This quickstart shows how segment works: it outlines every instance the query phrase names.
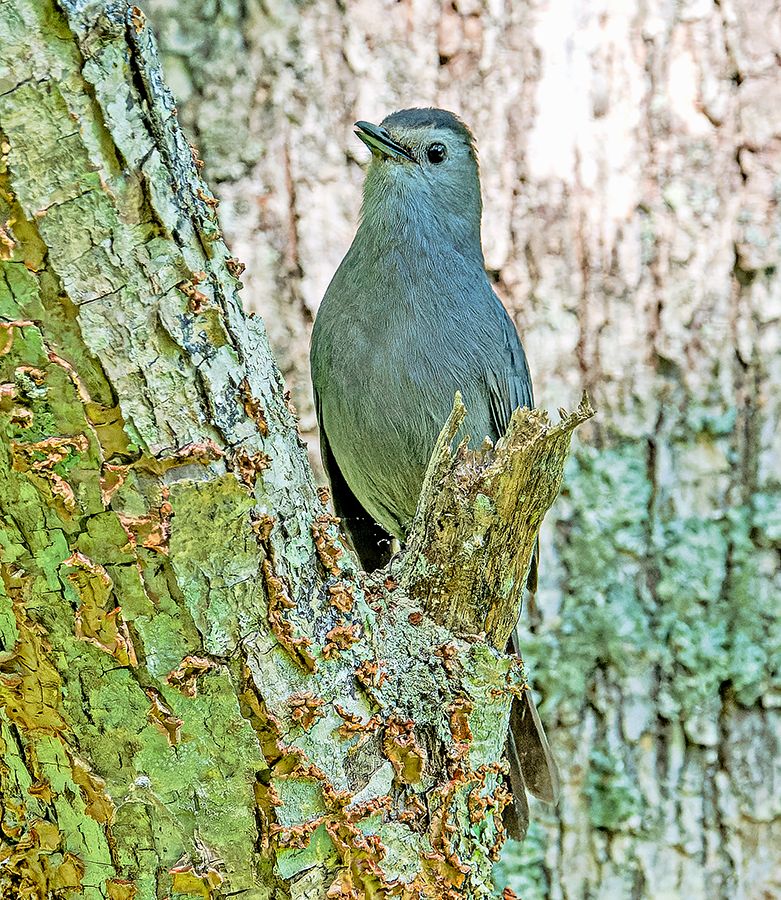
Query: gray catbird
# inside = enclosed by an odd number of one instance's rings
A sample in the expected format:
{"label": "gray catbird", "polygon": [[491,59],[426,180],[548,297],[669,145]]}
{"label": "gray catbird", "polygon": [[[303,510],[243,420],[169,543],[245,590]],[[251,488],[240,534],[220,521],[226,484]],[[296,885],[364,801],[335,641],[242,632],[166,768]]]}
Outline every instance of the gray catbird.
{"label": "gray catbird", "polygon": [[[353,242],[327,290],[316,318],[312,337],[311,366],[323,461],[330,482],[335,509],[365,569],[370,571],[388,562],[392,536],[403,542],[416,510],[423,478],[434,443],[451,410],[456,390],[461,392],[467,415],[457,440],[467,434],[479,446],[487,435],[494,442],[502,435],[516,406],[533,407],[532,385],[524,350],[515,328],[491,286],[484,265],[480,232],[482,205],[475,141],[467,126],[452,113],[437,109],[408,109],[391,114],[378,127],[366,122],[356,122],[357,134],[373,154],[365,180],[360,224]],[[516,837],[525,830],[521,770],[534,793],[551,801],[558,785],[554,770],[549,779],[541,769],[554,765],[530,697],[514,711],[516,721],[507,744],[519,823],[510,830]],[[515,736],[520,764],[514,757],[512,732]],[[537,731],[540,746],[530,749]],[[536,554],[530,579],[536,578]]]}

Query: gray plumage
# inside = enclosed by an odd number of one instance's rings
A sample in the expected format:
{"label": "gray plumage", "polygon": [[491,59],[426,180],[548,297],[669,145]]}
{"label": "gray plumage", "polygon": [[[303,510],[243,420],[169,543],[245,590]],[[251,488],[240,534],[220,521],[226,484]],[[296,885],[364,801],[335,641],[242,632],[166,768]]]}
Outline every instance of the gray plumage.
{"label": "gray plumage", "polygon": [[353,242],[327,290],[316,319],[312,338],[311,365],[324,462],[331,481],[334,501],[364,565],[372,568],[388,554],[373,555],[362,531],[376,523],[403,542],[416,509],[422,480],[435,441],[451,409],[456,391],[460,391],[468,414],[458,439],[467,433],[476,447],[488,436],[494,441],[504,432],[514,408],[533,405],[531,381],[523,348],[515,328],[492,289],[485,270],[480,235],[482,205],[477,161],[472,134],[456,116],[443,110],[413,108],[389,115],[379,127],[360,122],[356,133],[373,151],[366,178],[360,224]]}
{"label": "gray plumage", "polygon": [[[480,235],[482,207],[476,151],[470,130],[454,114],[438,109],[410,109],[391,114],[378,126],[357,122],[357,134],[373,152],[365,182],[360,224],[353,242],[325,294],[312,332],[311,365],[323,460],[331,485],[334,505],[365,569],[373,570],[389,560],[391,534],[403,542],[416,510],[423,478],[434,443],[451,410],[456,392],[460,390],[468,414],[457,439],[469,434],[471,446],[480,446],[486,436],[495,442],[504,432],[515,407],[533,405],[532,385],[524,350],[515,328],[493,290],[485,270]],[[555,802],[558,789],[557,770],[529,691],[514,703],[506,749],[514,802],[505,809],[504,821],[513,838],[522,839],[529,821],[525,785],[539,798]],[[536,552],[529,578],[532,589],[536,583]]]}

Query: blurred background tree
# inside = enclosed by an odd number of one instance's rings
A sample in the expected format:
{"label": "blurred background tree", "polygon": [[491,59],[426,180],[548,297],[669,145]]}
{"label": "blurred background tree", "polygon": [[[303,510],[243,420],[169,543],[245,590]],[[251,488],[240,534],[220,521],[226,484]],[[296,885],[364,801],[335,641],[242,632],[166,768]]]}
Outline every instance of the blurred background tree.
{"label": "blurred background tree", "polygon": [[364,0],[263,3],[257,0],[149,0],[145,7],[160,41],[167,81],[177,97],[180,121],[206,163],[205,176],[221,199],[220,218],[233,253],[245,263],[243,302],[263,317],[317,463],[317,443],[308,372],[308,338],[317,305],[356,228],[366,150],[350,133],[357,118],[375,122],[399,107],[440,106],[460,114],[476,134],[483,173],[485,262],[524,339],[541,408],[573,407],[586,387],[600,413],[579,435],[562,496],[545,523],[537,606],[524,612],[525,653],[565,781],[557,812],[540,807],[527,844],[506,850],[501,875],[527,900],[538,898],[781,898],[781,355],[779,249],[781,242],[781,20],[775,0],[660,0],[651,4],[605,0],[454,0]]}

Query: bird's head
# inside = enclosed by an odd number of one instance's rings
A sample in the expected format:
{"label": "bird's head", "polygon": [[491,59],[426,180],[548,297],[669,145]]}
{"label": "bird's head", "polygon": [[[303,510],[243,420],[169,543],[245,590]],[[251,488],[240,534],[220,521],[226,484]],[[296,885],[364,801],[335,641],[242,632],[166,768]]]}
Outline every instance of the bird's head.
{"label": "bird's head", "polygon": [[410,227],[424,229],[429,236],[451,234],[459,243],[464,240],[478,243],[482,207],[477,159],[473,136],[465,124],[454,114],[440,109],[427,108],[402,110],[387,116],[379,126],[366,122],[356,122],[356,135],[373,151],[364,186],[363,218],[378,226],[383,222],[406,232]]}

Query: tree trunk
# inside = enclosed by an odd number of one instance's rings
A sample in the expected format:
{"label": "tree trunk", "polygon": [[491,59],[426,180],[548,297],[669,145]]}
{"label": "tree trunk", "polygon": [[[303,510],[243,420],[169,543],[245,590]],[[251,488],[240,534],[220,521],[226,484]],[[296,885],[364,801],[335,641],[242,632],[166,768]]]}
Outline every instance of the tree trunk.
{"label": "tree trunk", "polygon": [[[450,458],[449,439],[442,439],[400,573],[359,574],[313,484],[305,452],[260,320],[243,314],[237,294],[240,266],[223,244],[212,196],[198,176],[198,159],[181,132],[144,13],[126,5],[10,0],[0,5],[0,424],[0,538],[2,821],[0,895],[4,898],[84,897],[126,900],[188,895],[291,898],[486,897],[505,834],[501,813],[508,800],[501,759],[513,697],[528,689],[522,669],[502,652],[542,517],[556,496],[572,429],[592,414],[587,404],[554,428],[538,413],[519,413],[494,451]],[[428,600],[440,571],[430,536],[443,497],[456,498],[448,479],[463,483],[472,470],[480,493],[450,504],[454,555],[478,519],[496,571],[517,571],[513,590],[466,567],[448,586],[459,615]],[[522,516],[507,499],[513,490],[525,495]]]}
{"label": "tree trunk", "polygon": [[543,719],[558,726],[552,737],[566,787],[558,811],[536,810],[546,825],[534,828],[522,851],[523,871],[506,852],[504,873],[524,900],[542,897],[617,900],[684,896],[693,900],[781,898],[781,686],[780,592],[781,294],[777,172],[781,171],[781,80],[778,5],[768,0],[644,4],[573,3],[383,2],[245,4],[151,1],[150,9],[162,39],[166,70],[218,191],[229,245],[247,264],[245,301],[262,312],[306,431],[313,427],[306,361],[308,328],[319,300],[352,238],[360,203],[362,149],[351,133],[353,123],[413,105],[438,105],[460,113],[478,136],[485,204],[486,262],[522,333],[541,407],[571,405],[586,387],[599,413],[570,462],[563,495],[543,532],[538,607],[528,616],[527,669],[544,696]]}

